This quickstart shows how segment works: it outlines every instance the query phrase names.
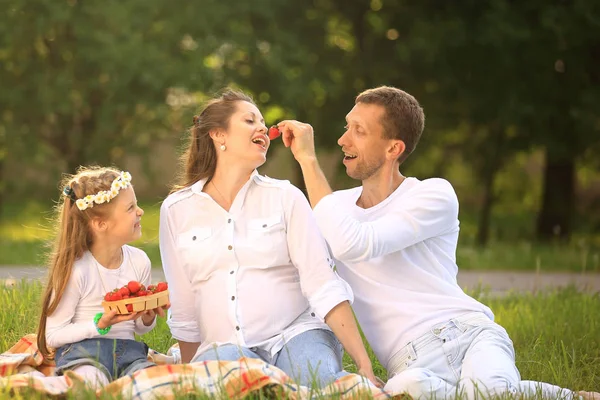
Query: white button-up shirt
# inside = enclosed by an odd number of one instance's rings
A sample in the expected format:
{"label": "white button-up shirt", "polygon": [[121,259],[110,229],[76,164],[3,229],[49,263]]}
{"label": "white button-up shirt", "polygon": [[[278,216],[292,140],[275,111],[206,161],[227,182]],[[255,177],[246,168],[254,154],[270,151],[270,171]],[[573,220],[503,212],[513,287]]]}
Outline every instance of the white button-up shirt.
{"label": "white button-up shirt", "polygon": [[301,191],[288,182],[262,177],[255,170],[249,180],[238,193],[229,211],[224,210],[207,194],[203,192],[204,180],[168,196],[161,207],[160,220],[160,247],[163,267],[170,291],[171,311],[168,323],[174,338],[187,342],[201,342],[197,355],[213,345],[231,343],[246,347],[258,347],[274,355],[293,337],[311,329],[329,329],[323,322],[327,313],[340,302],[353,300],[352,290],[333,270],[333,262],[315,221],[310,206]]}

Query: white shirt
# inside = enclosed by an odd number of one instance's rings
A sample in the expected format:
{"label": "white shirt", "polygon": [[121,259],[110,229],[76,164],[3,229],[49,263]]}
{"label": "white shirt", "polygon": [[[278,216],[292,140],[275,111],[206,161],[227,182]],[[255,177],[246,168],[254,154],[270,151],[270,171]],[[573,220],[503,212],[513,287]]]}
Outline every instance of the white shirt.
{"label": "white shirt", "polygon": [[459,232],[458,201],[451,184],[445,180],[436,178],[420,181],[415,178],[407,178],[388,198],[373,207],[364,210],[355,204],[362,192],[362,187],[339,191],[322,199],[314,210],[320,228],[334,255],[340,276],[349,283],[355,294],[354,310],[367,339],[379,360],[389,370],[395,366],[388,365],[391,357],[409,342],[425,333],[432,325],[471,311],[481,311],[493,319],[491,310],[464,293],[457,283],[457,268],[455,256]]}
{"label": "white shirt", "polygon": [[100,335],[97,330],[93,321],[96,314],[104,311],[101,304],[106,293],[116,288],[122,287],[130,281],[135,280],[147,286],[151,283],[151,263],[145,252],[137,248],[126,245],[122,247],[123,259],[121,266],[117,269],[108,269],[100,265],[89,251],[74,263],[71,276],[57,308],[47,319],[46,326],[46,340],[49,347],[57,348],[64,345],[91,338],[129,339],[134,340],[134,332],[140,335],[151,331],[155,325],[156,320],[149,326],[145,326],[140,317],[134,321],[127,321],[115,324],[106,335]]}
{"label": "white shirt", "polygon": [[353,300],[351,289],[332,269],[333,263],[308,203],[302,192],[288,182],[260,176],[255,170],[249,180],[238,193],[229,211],[224,210],[207,194],[202,191],[206,179],[170,195],[162,204],[160,219],[160,248],[164,271],[170,288],[171,312],[168,322],[173,337],[181,341],[202,343],[196,354],[200,354],[213,345],[231,343],[246,347],[258,347],[274,355],[294,336],[311,329],[329,329],[323,321],[327,313],[340,302]]}

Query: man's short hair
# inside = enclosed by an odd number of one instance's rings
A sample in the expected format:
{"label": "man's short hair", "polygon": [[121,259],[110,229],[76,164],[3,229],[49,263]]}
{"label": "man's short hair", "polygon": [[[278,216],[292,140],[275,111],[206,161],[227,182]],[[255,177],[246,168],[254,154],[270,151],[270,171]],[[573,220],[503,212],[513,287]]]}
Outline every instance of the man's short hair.
{"label": "man's short hair", "polygon": [[381,121],[384,132],[384,138],[401,140],[405,143],[406,149],[397,160],[401,163],[413,152],[420,139],[424,128],[425,118],[423,110],[417,100],[411,95],[397,88],[386,86],[381,86],[376,88],[365,90],[356,97],[355,103],[372,104],[381,105],[385,111]]}

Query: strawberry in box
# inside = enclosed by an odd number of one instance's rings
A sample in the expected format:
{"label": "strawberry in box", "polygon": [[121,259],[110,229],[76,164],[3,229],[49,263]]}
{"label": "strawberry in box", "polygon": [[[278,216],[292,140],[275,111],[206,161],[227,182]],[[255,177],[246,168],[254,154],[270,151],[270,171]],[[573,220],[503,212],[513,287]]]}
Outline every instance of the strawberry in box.
{"label": "strawberry in box", "polygon": [[106,312],[115,309],[118,314],[126,314],[134,312],[139,312],[166,306],[169,304],[168,285],[166,282],[160,282],[156,285],[149,285],[147,289],[141,282],[131,281],[128,284],[120,288],[117,288],[105,295],[102,304]]}

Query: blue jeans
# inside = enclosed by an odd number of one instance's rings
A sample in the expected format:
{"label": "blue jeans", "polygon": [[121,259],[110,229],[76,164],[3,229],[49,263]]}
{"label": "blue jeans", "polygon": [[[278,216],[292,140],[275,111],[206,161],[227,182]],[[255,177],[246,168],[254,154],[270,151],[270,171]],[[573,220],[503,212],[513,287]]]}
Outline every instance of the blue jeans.
{"label": "blue jeans", "polygon": [[227,361],[234,361],[242,357],[259,359],[271,364],[282,370],[289,376],[301,385],[323,387],[348,373],[342,369],[342,361],[343,349],[339,341],[331,331],[323,329],[314,329],[299,334],[286,343],[282,349],[272,357],[269,352],[258,348],[246,348],[231,344],[222,345],[206,351],[194,357],[193,362],[214,360]]}
{"label": "blue jeans", "polygon": [[544,382],[522,381],[516,365],[513,344],[504,328],[479,312],[465,314],[445,322],[432,326],[429,332],[407,344],[390,359],[388,373],[390,377],[384,389],[393,394],[407,392],[414,398],[452,398],[458,395],[471,399],[480,398],[484,395],[523,394],[527,396],[534,396],[539,393],[548,398],[573,398],[573,392]]}
{"label": "blue jeans", "polygon": [[56,366],[55,374],[62,375],[65,370],[73,369],[82,365],[92,365],[100,369],[107,377],[109,381],[119,378],[145,368],[155,366],[154,363],[147,361],[148,347],[145,343],[133,340],[115,339],[87,339],[63,346],[56,350],[55,358]]}

